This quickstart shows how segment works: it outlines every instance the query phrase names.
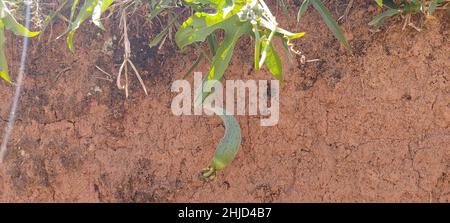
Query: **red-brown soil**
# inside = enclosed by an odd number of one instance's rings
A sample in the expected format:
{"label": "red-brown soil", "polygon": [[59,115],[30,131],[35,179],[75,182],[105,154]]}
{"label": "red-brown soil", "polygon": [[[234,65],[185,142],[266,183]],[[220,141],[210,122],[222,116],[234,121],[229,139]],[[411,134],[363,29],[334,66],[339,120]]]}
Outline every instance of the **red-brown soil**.
{"label": "red-brown soil", "polygon": [[[343,26],[351,43],[353,55],[342,48],[329,32],[315,11],[309,10],[300,23],[280,21],[291,30],[308,32],[306,36],[295,44],[311,59],[320,58],[320,62],[301,65],[295,60],[285,60],[286,83],[282,86],[280,96],[280,123],[273,127],[260,127],[258,117],[238,116],[243,134],[243,143],[236,160],[212,182],[202,183],[195,180],[198,172],[208,164],[223,133],[223,127],[219,118],[198,116],[173,116],[170,107],[174,94],[169,91],[172,82],[181,78],[195,59],[197,50],[193,49],[181,52],[170,43],[160,52],[147,48],[148,38],[153,32],[147,24],[130,22],[133,57],[149,90],[147,97],[133,76],[129,100],[110,80],[94,67],[94,64],[116,76],[122,55],[120,43],[111,56],[105,54],[105,42],[118,32],[115,22],[110,22],[106,33],[86,24],[76,35],[76,51],[73,55],[66,49],[65,41],[45,38],[33,39],[27,65],[27,75],[20,102],[19,113],[5,162],[0,168],[0,201],[7,202],[225,202],[375,202],[385,201],[406,202],[450,202],[450,16],[443,13],[437,15],[438,19],[427,23],[424,31],[418,32],[411,28],[402,31],[403,24],[400,18],[388,21],[379,32],[374,32],[366,25],[374,15],[368,3],[355,3]],[[226,75],[226,79],[270,79],[269,72],[252,72],[252,50],[250,38],[241,40]],[[13,88],[3,82],[0,86],[1,130],[6,124]],[[12,73],[17,71],[21,40],[8,34],[8,53]],[[343,13],[345,4],[329,3],[335,17]],[[53,26],[53,32],[63,32],[65,23],[59,22]],[[208,65],[203,62],[197,70],[207,73]],[[295,16],[296,8],[291,7],[291,14]]]}

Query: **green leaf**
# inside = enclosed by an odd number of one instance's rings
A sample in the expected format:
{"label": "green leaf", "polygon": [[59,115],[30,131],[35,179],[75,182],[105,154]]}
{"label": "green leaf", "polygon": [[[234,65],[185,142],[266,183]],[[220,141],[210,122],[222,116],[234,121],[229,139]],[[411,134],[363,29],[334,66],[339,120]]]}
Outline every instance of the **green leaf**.
{"label": "green leaf", "polygon": [[383,0],[383,6],[393,9],[398,9],[398,7],[394,1],[392,0]]}
{"label": "green leaf", "polygon": [[73,5],[72,3],[70,18],[70,22],[72,22],[75,16],[76,11],[79,1],[80,0],[74,0]]}
{"label": "green leaf", "polygon": [[433,0],[429,3],[428,10],[428,15],[432,15],[438,6],[439,5],[447,1],[445,0]]}
{"label": "green leaf", "polygon": [[[211,67],[207,77],[206,76],[204,84],[208,84],[207,80],[222,80],[224,73],[230,62],[233,54],[235,45],[238,40],[242,35],[251,33],[251,25],[248,23],[244,23],[240,22],[238,16],[234,16],[224,22],[223,22],[222,26],[225,31],[225,36],[223,40],[220,44],[215,55],[212,60]],[[201,97],[195,100],[203,100],[211,93],[204,93]],[[206,85],[202,89],[209,89]]]}
{"label": "green leaf", "polygon": [[4,71],[0,71],[0,76],[1,78],[9,83],[11,83],[10,77],[9,77],[8,73]]}
{"label": "green leaf", "polygon": [[5,27],[9,30],[13,32],[14,34],[27,37],[33,37],[39,34],[39,32],[32,32],[16,21],[16,20],[12,15],[7,7],[5,6],[3,1],[2,0],[1,14],[1,18]]}
{"label": "green leaf", "polygon": [[377,4],[379,7],[383,7],[383,0],[375,0]]}
{"label": "green leaf", "polygon": [[27,37],[33,37],[39,34],[39,32],[31,32],[25,27],[19,23],[17,21],[13,16],[5,4],[4,0],[0,0],[0,77],[6,81],[10,83],[12,82],[8,73],[8,66],[6,56],[4,52],[5,42],[5,36],[4,32],[5,28],[11,31],[16,35]]}
{"label": "green leaf", "polygon": [[412,13],[419,12],[421,10],[422,4],[422,3],[415,0],[413,0],[410,2],[405,4],[403,11],[403,12],[408,13]]}
{"label": "green leaf", "polygon": [[261,58],[259,62],[259,67],[262,67],[265,62],[266,59],[269,53],[269,49],[276,32],[276,28],[275,30],[272,30],[267,39],[267,40],[262,41],[264,42],[264,49],[261,55]]}
{"label": "green leaf", "polygon": [[[280,57],[273,46],[273,41],[269,43],[268,51],[267,52],[266,65],[271,73],[276,79],[280,81],[284,81],[282,65],[282,61],[281,61]],[[267,42],[266,42],[262,44],[267,44]]]}
{"label": "green leaf", "polygon": [[334,19],[328,9],[324,6],[320,0],[310,0],[315,9],[317,10],[324,20],[329,29],[331,30],[334,35],[344,46],[346,48],[350,51],[350,46],[342,31],[340,27]]}
{"label": "green leaf", "polygon": [[228,65],[231,59],[234,49],[235,44],[240,37],[245,34],[249,34],[251,31],[251,26],[247,23],[241,23],[236,15],[233,18],[224,23],[224,29],[226,33],[223,41],[221,42],[216,54],[213,58],[211,70],[210,71],[208,77],[209,80],[221,80],[223,76],[224,72]]}
{"label": "green leaf", "polygon": [[92,20],[94,24],[103,30],[104,30],[104,28],[100,21],[100,18],[101,16],[106,10],[114,1],[115,0],[98,0],[98,2],[94,9],[92,16]]}
{"label": "green leaf", "polygon": [[215,30],[220,29],[225,29],[226,23],[228,23],[227,19],[228,20],[233,20],[233,22],[236,22],[236,14],[249,0],[192,0],[187,2],[217,5],[217,12],[213,14],[202,12],[198,12],[186,20],[178,30],[175,36],[175,41],[181,49],[195,42],[204,42],[208,36],[212,34]]}
{"label": "green leaf", "polygon": [[[305,34],[306,33],[302,32],[300,33],[296,33],[292,35],[286,36],[287,37],[291,40],[292,40],[303,37]],[[277,30],[278,31],[281,29]]]}
{"label": "green leaf", "polygon": [[237,24],[240,23],[236,16],[235,19],[229,20],[227,23],[228,26],[225,27],[225,31],[226,33],[224,39],[220,44],[215,56],[213,57],[211,67],[206,80],[221,80],[224,74],[224,73],[230,62],[232,57],[235,45],[238,40],[241,36],[250,32],[251,28],[247,23],[243,24]]}
{"label": "green leaf", "polygon": [[308,0],[304,0],[299,9],[297,16],[297,22],[299,22],[301,18],[304,14],[308,8],[310,4],[310,1]]}
{"label": "green leaf", "polygon": [[223,19],[220,13],[213,15],[205,13],[196,13],[195,15],[191,16],[188,20],[183,23],[182,27],[179,28],[175,36],[175,40],[178,46],[182,49],[187,46],[195,42],[204,42],[209,35],[218,29],[224,29],[225,24],[230,18]]}
{"label": "green leaf", "polygon": [[99,0],[86,0],[83,5],[74,21],[70,24],[69,30],[69,34],[66,39],[67,44],[68,48],[72,51],[74,51],[73,43],[73,39],[75,31],[79,28],[82,23],[93,14],[94,10],[95,6],[96,7]]}
{"label": "green leaf", "polygon": [[9,78],[8,71],[8,66],[6,57],[4,52],[5,38],[4,29],[4,25],[0,20],[0,77],[6,81],[10,83],[11,83],[10,76]]}
{"label": "green leaf", "polygon": [[401,11],[400,10],[388,8],[387,11],[386,11],[381,14],[376,16],[368,25],[373,26],[378,26],[382,24],[386,18],[391,17],[395,15],[400,14]]}

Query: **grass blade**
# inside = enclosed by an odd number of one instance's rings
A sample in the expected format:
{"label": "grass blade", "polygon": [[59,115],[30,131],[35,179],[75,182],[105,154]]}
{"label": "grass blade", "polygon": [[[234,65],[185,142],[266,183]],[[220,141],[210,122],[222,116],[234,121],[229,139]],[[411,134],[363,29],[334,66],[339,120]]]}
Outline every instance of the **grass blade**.
{"label": "grass blade", "polygon": [[377,16],[370,22],[369,23],[368,25],[373,26],[378,26],[382,24],[386,18],[391,17],[400,13],[400,11],[396,9],[393,9],[389,8],[388,10]]}
{"label": "grass blade", "polygon": [[304,0],[302,4],[299,9],[297,16],[297,22],[299,22],[301,18],[304,14],[308,8],[310,4],[310,1],[308,0]]}
{"label": "grass blade", "polygon": [[346,49],[350,50],[350,46],[341,29],[329,11],[323,4],[320,0],[310,0],[313,7],[317,10],[324,20],[329,29],[330,29],[336,38],[343,44]]}

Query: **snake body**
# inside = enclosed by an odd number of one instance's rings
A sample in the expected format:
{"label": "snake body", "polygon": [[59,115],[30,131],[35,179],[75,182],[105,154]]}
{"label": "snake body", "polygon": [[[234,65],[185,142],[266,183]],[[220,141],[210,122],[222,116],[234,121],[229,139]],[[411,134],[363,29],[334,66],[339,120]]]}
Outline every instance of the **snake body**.
{"label": "snake body", "polygon": [[225,110],[219,107],[212,108],[208,106],[204,108],[217,113],[224,123],[225,129],[224,137],[222,138],[217,146],[214,156],[210,165],[202,171],[199,178],[202,180],[211,179],[215,178],[216,171],[224,169],[227,166],[234,160],[239,150],[241,142],[241,133],[240,126],[236,119],[232,115],[228,114]]}

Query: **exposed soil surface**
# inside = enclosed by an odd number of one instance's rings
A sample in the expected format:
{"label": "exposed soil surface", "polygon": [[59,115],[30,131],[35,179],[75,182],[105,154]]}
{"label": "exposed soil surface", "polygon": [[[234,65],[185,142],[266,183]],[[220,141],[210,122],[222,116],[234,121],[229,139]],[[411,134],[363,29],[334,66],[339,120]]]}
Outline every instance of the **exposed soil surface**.
{"label": "exposed soil surface", "polygon": [[[295,58],[290,62],[284,56],[286,83],[282,86],[280,96],[280,123],[273,127],[260,127],[259,117],[238,116],[243,134],[243,143],[237,159],[212,182],[202,183],[196,180],[197,175],[209,162],[224,131],[220,118],[201,116],[173,116],[170,107],[174,94],[169,91],[172,82],[181,78],[197,56],[198,50],[193,48],[181,53],[171,42],[161,51],[147,48],[148,37],[155,34],[148,24],[130,21],[133,56],[150,94],[146,96],[133,76],[129,100],[114,84],[123,51],[113,34],[118,32],[115,21],[110,20],[105,33],[87,24],[75,35],[75,54],[66,51],[65,41],[45,38],[34,39],[29,53],[26,78],[17,120],[5,162],[0,168],[0,201],[13,202],[29,201],[62,202],[320,202],[372,202],[385,201],[408,202],[450,202],[450,16],[440,12],[436,21],[427,22],[424,31],[418,32],[410,27],[403,31],[401,18],[390,20],[376,33],[366,25],[377,12],[370,4],[357,1],[343,25],[352,46],[353,55],[342,48],[329,32],[316,11],[310,9],[299,24],[280,19],[283,25],[293,31],[306,31],[307,35],[295,44],[311,59],[321,60],[301,66]],[[241,40],[226,75],[226,79],[270,79],[270,73],[252,71],[253,48],[247,36]],[[6,124],[13,88],[2,82],[0,100],[1,130]],[[21,40],[9,34],[7,55],[13,72],[17,71]],[[343,13],[347,0],[328,4],[337,18]],[[52,27],[55,34],[64,31],[65,23],[59,22]],[[196,70],[206,73],[209,65],[203,62]],[[289,1],[292,16],[296,15],[295,1]],[[95,65],[112,74],[112,79],[96,69]],[[283,17],[281,8],[277,14]]]}

